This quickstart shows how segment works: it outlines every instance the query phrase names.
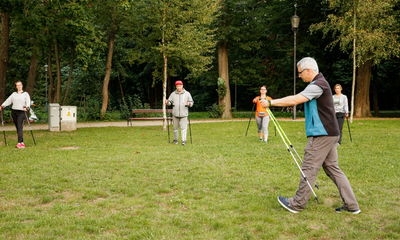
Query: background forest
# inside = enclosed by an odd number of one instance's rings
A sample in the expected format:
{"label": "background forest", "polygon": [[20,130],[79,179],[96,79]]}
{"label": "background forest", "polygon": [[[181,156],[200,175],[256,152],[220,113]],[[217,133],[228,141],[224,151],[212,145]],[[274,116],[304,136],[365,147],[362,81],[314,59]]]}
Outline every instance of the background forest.
{"label": "background forest", "polygon": [[[4,101],[15,89],[14,82],[20,79],[36,105],[35,111],[45,114],[45,102],[77,106],[80,119],[110,119],[113,112],[119,112],[122,119],[129,108],[162,108],[163,101],[174,89],[174,80],[183,79],[185,89],[191,92],[195,102],[193,111],[216,111],[222,118],[230,118],[232,110],[249,111],[252,107],[252,99],[258,94],[260,85],[267,85],[270,97],[277,98],[293,94],[294,88],[293,74],[294,34],[291,27],[290,18],[296,13],[301,19],[297,34],[296,49],[297,60],[307,56],[314,57],[319,64],[321,71],[333,87],[337,82],[343,86],[343,93],[352,101],[353,53],[356,59],[355,104],[355,117],[371,116],[371,109],[376,117],[380,110],[400,110],[400,100],[396,93],[400,89],[399,30],[399,0],[362,1],[358,0],[305,0],[301,1],[273,0],[125,0],[41,0],[0,0],[1,21],[0,52],[0,102]],[[296,94],[306,85],[297,77]]]}

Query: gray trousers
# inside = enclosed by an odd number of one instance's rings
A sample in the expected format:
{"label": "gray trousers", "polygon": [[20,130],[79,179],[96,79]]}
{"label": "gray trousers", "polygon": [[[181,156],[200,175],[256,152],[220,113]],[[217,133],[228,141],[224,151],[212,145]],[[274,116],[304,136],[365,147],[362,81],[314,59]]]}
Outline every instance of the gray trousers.
{"label": "gray trousers", "polygon": [[[326,174],[330,177],[337,187],[344,203],[344,207],[349,210],[358,210],[359,206],[357,202],[351,186],[346,176],[340,168],[339,169],[338,163],[337,144],[340,136],[321,136],[319,137],[310,137],[306,146],[304,158],[301,168],[308,180],[311,186],[313,187],[315,183],[316,177],[321,167],[322,166]],[[295,196],[289,199],[289,203],[292,208],[299,211],[304,209],[312,193],[312,192],[306,181],[305,181],[301,175],[298,189]]]}
{"label": "gray trousers", "polygon": [[258,133],[264,132],[264,135],[268,135],[269,116],[261,117],[255,116],[256,120]]}
{"label": "gray trousers", "polygon": [[179,124],[181,127],[181,137],[182,141],[186,141],[187,131],[187,124],[188,122],[187,117],[177,117],[173,116],[173,126],[174,140],[178,140],[179,134]]}

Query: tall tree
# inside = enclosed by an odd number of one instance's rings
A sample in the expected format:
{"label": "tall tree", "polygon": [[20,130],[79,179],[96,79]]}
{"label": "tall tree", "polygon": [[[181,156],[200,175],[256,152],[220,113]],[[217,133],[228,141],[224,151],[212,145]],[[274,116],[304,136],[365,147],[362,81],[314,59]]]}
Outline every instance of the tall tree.
{"label": "tall tree", "polygon": [[[182,74],[185,69],[190,73],[184,79],[190,79],[198,76],[209,69],[216,43],[214,39],[214,34],[215,30],[210,27],[215,19],[218,8],[216,0],[188,0],[184,2],[177,0],[169,0],[163,1],[153,0],[137,2],[134,8],[135,10],[132,19],[138,30],[134,32],[136,41],[136,49],[132,51],[129,58],[131,62],[138,60],[140,62],[155,63],[156,67],[153,73],[153,86],[156,81],[162,81],[163,85],[163,101],[164,119],[166,119],[165,104],[168,77],[173,76],[178,76]],[[166,128],[165,120],[162,128]]]}
{"label": "tall tree", "polygon": [[229,79],[229,75],[228,52],[228,43],[224,40],[220,40],[218,44],[218,71],[219,79],[223,79],[219,82],[218,86],[219,96],[218,103],[222,110],[222,114],[221,117],[224,118],[232,118],[231,107],[232,106],[231,101],[231,97]]}
{"label": "tall tree", "polygon": [[[218,28],[222,30],[218,32],[218,42],[217,46],[218,56],[218,78],[219,76],[218,89],[219,95],[218,104],[222,111],[221,118],[232,118],[231,107],[232,106],[231,101],[229,74],[228,49],[228,36],[232,30],[224,30],[229,28],[230,21],[228,12],[230,11],[229,4],[227,0],[221,0],[219,1],[221,12],[220,17],[218,23]],[[235,3],[237,1],[231,1]]]}
{"label": "tall tree", "polygon": [[1,15],[1,26],[0,47],[0,102],[3,102],[5,100],[6,92],[6,83],[7,65],[9,57],[9,35],[10,29],[9,31],[10,19],[9,12],[3,12],[2,10]]}
{"label": "tall tree", "polygon": [[102,95],[102,104],[100,113],[102,119],[105,115],[107,110],[109,99],[109,86],[112,69],[112,65],[115,43],[116,35],[118,31],[125,30],[122,26],[128,16],[131,5],[129,1],[121,0],[107,1],[109,0],[93,0],[89,5],[94,8],[96,19],[100,21],[96,25],[101,29],[107,33],[105,36],[108,43],[108,50],[105,71],[103,82]]}
{"label": "tall tree", "polygon": [[[221,117],[226,118],[232,117],[231,109],[232,105],[231,88],[232,83],[236,85],[249,87],[261,82],[264,84],[268,77],[266,73],[267,67],[270,63],[267,59],[271,60],[271,54],[269,55],[272,44],[268,38],[272,33],[268,26],[272,11],[272,2],[256,0],[243,1],[239,0],[221,0],[219,2],[221,9],[217,24],[218,30],[217,34],[218,42],[217,48],[218,52],[218,74],[219,78],[218,91],[220,96],[218,102],[220,107],[223,111]],[[238,91],[245,96],[244,91]],[[237,94],[235,90],[235,99]]]}
{"label": "tall tree", "polygon": [[[33,93],[39,61],[45,61],[49,67],[48,71],[50,82],[48,98],[48,102],[60,102],[63,89],[63,77],[61,72],[62,68],[72,61],[76,61],[83,69],[87,68],[89,62],[93,61],[95,55],[99,56],[100,52],[94,53],[95,49],[100,49],[103,44],[99,38],[101,36],[100,32],[94,29],[93,16],[85,0],[81,0],[61,1],[57,0],[55,1],[25,1],[23,7],[22,13],[13,20],[13,33],[15,48],[24,48],[24,52],[31,54],[31,59],[26,89],[31,94]],[[53,73],[55,69],[56,82],[54,82]],[[71,80],[69,75],[67,86]],[[67,60],[72,57],[77,59]],[[65,91],[66,96],[69,91]],[[42,58],[48,58],[44,60]]]}
{"label": "tall tree", "polygon": [[[370,103],[369,96],[371,76],[371,67],[379,63],[381,60],[388,59],[394,56],[398,57],[400,52],[400,47],[397,34],[399,23],[396,18],[394,7],[398,0],[381,0],[371,1],[355,0],[351,1],[341,0],[330,0],[330,7],[334,13],[329,14],[326,21],[311,26],[311,31],[322,30],[324,34],[333,33],[335,40],[329,45],[332,46],[339,44],[341,50],[345,52],[352,48],[355,39],[356,42],[355,47],[351,50],[355,51],[357,68],[355,106],[355,117],[362,117],[370,116]],[[356,21],[356,29],[353,29]]]}

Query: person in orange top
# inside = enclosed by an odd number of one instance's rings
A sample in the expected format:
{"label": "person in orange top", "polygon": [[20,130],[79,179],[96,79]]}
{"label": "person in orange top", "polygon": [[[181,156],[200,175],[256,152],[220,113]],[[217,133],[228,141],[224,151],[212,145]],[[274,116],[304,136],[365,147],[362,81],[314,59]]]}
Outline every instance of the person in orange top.
{"label": "person in orange top", "polygon": [[261,100],[272,100],[272,98],[266,95],[267,91],[266,85],[262,85],[260,89],[260,95],[253,99],[253,103],[257,104],[256,111],[256,121],[258,128],[259,141],[263,141],[262,134],[263,131],[264,133],[264,142],[267,143],[268,139],[268,134],[269,116],[265,108],[262,107],[260,103]]}

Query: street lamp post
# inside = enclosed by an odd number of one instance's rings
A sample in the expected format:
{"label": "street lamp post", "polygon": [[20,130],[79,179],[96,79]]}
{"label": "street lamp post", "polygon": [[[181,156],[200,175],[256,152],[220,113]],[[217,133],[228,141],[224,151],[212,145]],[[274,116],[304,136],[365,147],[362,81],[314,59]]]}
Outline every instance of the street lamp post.
{"label": "street lamp post", "polygon": [[[296,95],[296,77],[297,73],[296,58],[296,34],[298,30],[299,26],[300,19],[301,18],[296,15],[296,10],[295,11],[295,15],[291,17],[291,21],[292,29],[294,33],[294,73],[293,77],[294,85],[294,95]],[[293,106],[293,120],[296,120],[296,106]],[[296,9],[296,5],[298,4],[295,4],[295,9]]]}
{"label": "street lamp post", "polygon": [[48,65],[44,65],[45,71],[46,82],[45,83],[46,90],[45,99],[45,109],[47,113],[48,110],[48,98],[47,93],[48,95],[47,81],[48,73],[47,75]]}

